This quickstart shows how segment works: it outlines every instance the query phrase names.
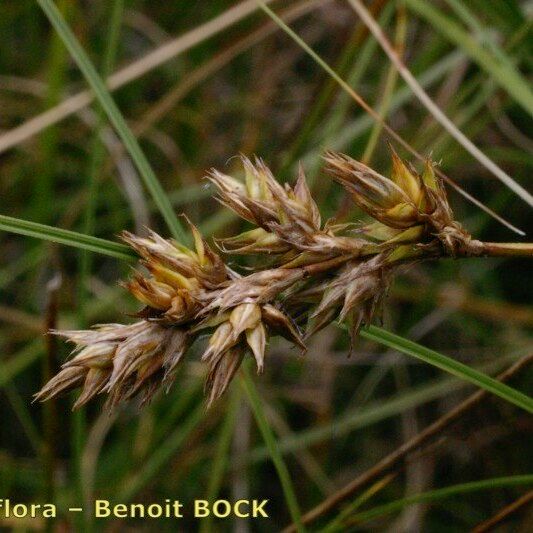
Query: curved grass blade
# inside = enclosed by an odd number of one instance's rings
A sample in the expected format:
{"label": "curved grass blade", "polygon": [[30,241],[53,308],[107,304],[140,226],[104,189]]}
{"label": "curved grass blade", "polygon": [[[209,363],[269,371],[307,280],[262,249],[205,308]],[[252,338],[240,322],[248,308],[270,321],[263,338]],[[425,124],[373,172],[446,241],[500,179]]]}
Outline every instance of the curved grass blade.
{"label": "curved grass blade", "polygon": [[503,61],[487,51],[474,38],[461,28],[458,24],[435,8],[432,3],[419,0],[406,0],[407,5],[445,37],[460,48],[484,70],[524,108],[529,114],[533,116],[533,94],[529,85],[511,63]]}
{"label": "curved grass blade", "polygon": [[241,381],[242,385],[246,393],[255,418],[264,440],[270,456],[278,474],[288,508],[293,522],[298,532],[303,532],[304,528],[301,519],[301,514],[297,500],[288,470],[281,453],[276,439],[269,425],[258,392],[246,366],[242,364]]}
{"label": "curved grass blade", "polygon": [[[232,393],[220,430],[218,437],[206,493],[206,500],[211,502],[217,499],[223,480],[224,473],[228,465],[231,442],[235,427],[238,421],[238,415],[242,392],[240,388],[234,387]],[[201,521],[199,533],[208,533],[213,530],[213,515],[211,514]]]}
{"label": "curved grass blade", "polygon": [[[414,387],[400,394],[380,399],[361,407],[347,411],[341,414],[333,421],[295,433],[289,437],[281,438],[278,443],[280,451],[284,454],[315,445],[335,438],[339,438],[400,414],[406,410],[414,408],[456,392],[464,387],[464,381],[446,377],[421,386]],[[264,447],[257,447],[250,452],[243,462],[250,463],[262,462],[268,458],[268,450]],[[488,372],[497,371],[502,365],[515,359],[515,357],[502,357],[497,366],[493,362],[483,366],[483,370]]]}
{"label": "curved grass blade", "polygon": [[128,246],[118,243],[68,230],[37,223],[3,215],[0,215],[0,230],[36,238],[70,246],[110,256],[119,259],[131,262],[136,260],[136,255]]}
{"label": "curved grass blade", "polygon": [[397,475],[396,473],[389,474],[372,485],[367,489],[345,508],[328,524],[323,528],[323,533],[335,533],[338,531],[344,531],[344,522],[347,517],[355,514],[358,509],[379,492],[385,488]]}
{"label": "curved grass blade", "polygon": [[428,348],[378,327],[372,325],[364,328],[360,331],[361,336],[421,360],[490,392],[530,413],[533,413],[533,398],[470,367],[453,359]]}
{"label": "curved grass blade", "polygon": [[131,131],[100,76],[54,3],[50,0],[36,0],[59,35],[94,92],[96,97],[118,134],[135,164],[146,186],[153,198],[171,232],[175,238],[182,242],[186,242],[186,234],[181,224],[173,211],[172,206],[165,192],[159,182],[148,160],[141,149],[137,140]]}
{"label": "curved grass blade", "polygon": [[363,522],[396,511],[400,510],[409,505],[417,503],[422,503],[435,502],[449,497],[467,493],[507,487],[512,487],[533,485],[533,475],[518,475],[505,477],[486,479],[447,487],[410,496],[402,499],[396,500],[372,509],[358,513],[349,520],[350,524]]}
{"label": "curved grass blade", "polygon": [[0,389],[9,384],[16,376],[22,372],[41,357],[43,349],[41,339],[37,339],[26,346],[19,352],[11,357],[7,361],[2,359],[1,364],[2,371],[0,374]]}
{"label": "curved grass blade", "polygon": [[[380,26],[359,0],[347,0],[367,26],[379,43],[404,80],[415,94],[418,99],[449,134],[481,164],[529,205],[533,207],[533,196],[490,159],[467,137],[457,127],[435,103],[423,89],[411,72],[401,60],[384,34]],[[533,109],[533,102],[530,107]]]}

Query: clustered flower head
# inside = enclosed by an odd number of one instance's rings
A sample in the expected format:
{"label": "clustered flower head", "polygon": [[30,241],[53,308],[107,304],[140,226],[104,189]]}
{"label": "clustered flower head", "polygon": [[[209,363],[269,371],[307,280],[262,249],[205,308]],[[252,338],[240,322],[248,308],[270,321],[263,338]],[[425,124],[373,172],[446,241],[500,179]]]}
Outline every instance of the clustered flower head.
{"label": "clustered flower head", "polygon": [[261,160],[242,158],[245,177],[244,182],[213,169],[207,177],[217,188],[219,201],[256,228],[217,242],[223,253],[259,256],[263,264],[244,274],[229,268],[220,255],[211,248],[189,220],[194,249],[150,231],[145,238],[124,231],[122,238],[140,255],[139,268],[124,285],[144,306],[137,315],[138,321],[130,325],[114,324],[99,325],[90,330],[53,332],[76,344],[73,356],[35,397],[45,401],[72,389],[81,388],[81,393],[74,407],[79,407],[101,393],[108,393],[108,407],[138,395],[144,404],[161,386],[168,387],[172,383],[178,367],[192,344],[200,337],[208,337],[202,360],[207,366],[206,391],[209,405],[224,393],[248,351],[254,358],[259,373],[264,369],[266,347],[271,336],[282,335],[304,351],[308,336],[337,319],[349,323],[353,340],[362,326],[371,323],[380,310],[392,278],[400,267],[443,256],[481,254],[481,243],[475,240],[455,221],[442,184],[428,160],[421,176],[406,166],[394,152],[390,179],[345,155],[328,151],[325,170],[350,193],[354,203],[374,219],[371,223],[337,224],[332,221],[323,222],[301,168],[294,186],[280,184]]}

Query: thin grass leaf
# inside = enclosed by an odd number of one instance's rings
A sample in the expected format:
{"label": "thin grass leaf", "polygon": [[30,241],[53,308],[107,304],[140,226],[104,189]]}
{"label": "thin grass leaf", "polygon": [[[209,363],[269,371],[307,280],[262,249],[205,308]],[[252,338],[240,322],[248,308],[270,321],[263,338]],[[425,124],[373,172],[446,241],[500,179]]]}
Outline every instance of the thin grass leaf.
{"label": "thin grass leaf", "polygon": [[533,399],[517,390],[449,357],[378,327],[372,325],[361,329],[361,336],[421,360],[490,392],[530,413],[533,413]]}
{"label": "thin grass leaf", "polygon": [[413,91],[419,100],[433,116],[460,145],[466,150],[481,164],[529,205],[533,207],[533,196],[490,159],[467,137],[457,127],[435,103],[423,89],[416,79],[402,61],[394,50],[378,24],[368,11],[359,0],[348,0],[349,3],[374,35],[389,58],[396,67],[401,76]]}
{"label": "thin grass leaf", "polygon": [[[397,81],[398,77],[398,72],[394,65],[389,64],[388,69],[382,94],[380,96],[379,103],[376,109],[384,121],[390,109],[391,102]],[[407,32],[407,18],[405,9],[400,8],[397,13],[396,21],[395,44],[395,48],[399,54],[403,54]],[[373,127],[362,156],[362,161],[366,163],[370,161],[375,150],[382,130],[382,125],[376,121]]]}
{"label": "thin grass leaf", "polygon": [[136,257],[134,253],[128,246],[118,243],[68,230],[37,223],[3,215],[0,215],[0,230],[36,238],[70,246],[110,256],[122,260],[131,262],[135,261]]}
{"label": "thin grass leaf", "polygon": [[[95,231],[96,206],[98,194],[97,179],[103,163],[105,155],[104,145],[100,139],[104,118],[103,108],[99,107],[97,114],[96,122],[90,147],[90,154],[88,168],[87,192],[88,198],[84,216],[83,233],[87,235],[93,235]],[[112,69],[118,50],[120,38],[120,31],[124,9],[124,0],[114,0],[110,10],[110,16],[107,41],[105,49],[102,70],[102,77],[106,79]],[[85,251],[81,253],[79,265],[79,301],[80,327],[84,326],[85,319],[84,314],[84,302],[87,294],[86,284],[92,269],[92,255]]]}
{"label": "thin grass leaf", "polygon": [[40,434],[28,408],[28,404],[21,396],[18,390],[11,384],[7,384],[3,386],[3,391],[11,405],[13,410],[17,416],[22,427],[36,455],[41,453],[43,444],[43,440]]}
{"label": "thin grass leaf", "polygon": [[276,439],[270,427],[258,393],[246,365],[243,365],[241,375],[241,383],[246,393],[255,418],[264,440],[269,454],[278,474],[286,502],[293,522],[298,532],[303,532],[304,528],[301,519],[301,514],[298,503],[287,467],[283,459]]}
{"label": "thin grass leaf", "polygon": [[[347,150],[351,143],[371,129],[375,123],[369,115],[361,115],[341,128],[342,120],[341,112],[339,115],[328,120],[323,128],[327,131],[325,138],[327,142],[321,143],[339,151]],[[419,79],[422,86],[427,88],[451,72],[456,68],[464,58],[463,53],[454,51],[444,57],[419,75]],[[406,87],[400,87],[393,93],[389,110],[389,114],[398,111],[403,105],[412,100],[414,94]],[[301,160],[305,168],[312,167],[318,169],[320,161],[317,155],[317,148],[315,147],[306,152]],[[365,61],[369,61],[371,57],[367,59],[364,48],[361,55]],[[375,40],[367,41],[366,46],[370,46],[369,43],[375,43]],[[336,107],[331,113],[336,115],[338,111]]]}
{"label": "thin grass leaf", "polygon": [[354,515],[350,520],[350,524],[355,523],[359,523],[382,516],[386,514],[400,510],[407,506],[418,503],[426,503],[440,501],[450,497],[473,492],[492,490],[499,488],[529,486],[533,484],[533,475],[518,475],[512,476],[487,479],[451,486],[411,496],[398,500],[393,501],[378,507]]}
{"label": "thin grass leaf", "polygon": [[[229,461],[228,456],[231,444],[231,441],[238,418],[239,407],[241,403],[241,388],[235,387],[232,392],[232,396],[230,400],[221,426],[215,453],[213,460],[205,498],[207,501],[212,502],[216,500],[223,482],[223,476]],[[213,515],[209,514],[200,524],[200,533],[208,533],[212,531]]]}
{"label": "thin grass leaf", "polygon": [[85,52],[55,5],[51,0],[36,0],[56,30],[94,92],[97,99],[104,110],[108,118],[115,128],[137,168],[165,221],[174,237],[182,242],[186,242],[186,235],[180,222],[173,211],[171,204],[141,148],[137,140],[131,131],[104,83]]}
{"label": "thin grass leaf", "polygon": [[[105,148],[101,138],[105,118],[104,109],[100,105],[97,110],[93,134],[90,145],[90,153],[87,176],[87,204],[85,209],[83,225],[83,232],[88,235],[93,235],[96,227],[96,210],[98,194],[97,180],[105,157]],[[83,479],[83,454],[87,437],[87,424],[85,408],[81,408],[72,414],[72,430],[70,434],[70,439],[72,451],[72,473],[75,478],[74,483],[78,500],[88,503],[89,499]],[[101,73],[103,80],[108,77],[114,65],[119,46],[122,21],[124,10],[124,0],[112,0],[109,10],[109,20]],[[93,269],[93,255],[84,249],[80,255],[79,262],[78,305],[79,327],[82,328],[87,326],[85,307],[88,291],[87,283]],[[85,524],[89,530],[94,519],[90,513],[85,513],[83,517],[84,521],[80,523],[82,528]]]}
{"label": "thin grass leaf", "polygon": [[343,523],[347,517],[354,514],[361,506],[382,490],[396,477],[397,473],[393,473],[386,476],[369,487],[349,505],[344,509],[328,524],[324,528],[323,533],[332,533],[338,531],[343,531],[344,527]]}
{"label": "thin grass leaf", "polygon": [[511,63],[502,61],[486,50],[470,35],[451,19],[442,13],[429,2],[418,0],[406,0],[407,5],[420,16],[428,22],[441,34],[460,48],[484,70],[526,110],[529,114],[533,116],[533,93],[530,88],[530,84],[524,79]]}

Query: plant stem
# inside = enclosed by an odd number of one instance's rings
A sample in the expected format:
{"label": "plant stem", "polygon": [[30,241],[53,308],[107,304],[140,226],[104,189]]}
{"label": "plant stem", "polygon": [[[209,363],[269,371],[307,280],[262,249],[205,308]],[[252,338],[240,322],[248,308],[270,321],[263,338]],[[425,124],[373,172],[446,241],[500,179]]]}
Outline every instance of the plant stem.
{"label": "plant stem", "polygon": [[503,243],[483,242],[483,251],[481,255],[491,257],[505,257],[509,256],[518,257],[533,257],[533,243]]}

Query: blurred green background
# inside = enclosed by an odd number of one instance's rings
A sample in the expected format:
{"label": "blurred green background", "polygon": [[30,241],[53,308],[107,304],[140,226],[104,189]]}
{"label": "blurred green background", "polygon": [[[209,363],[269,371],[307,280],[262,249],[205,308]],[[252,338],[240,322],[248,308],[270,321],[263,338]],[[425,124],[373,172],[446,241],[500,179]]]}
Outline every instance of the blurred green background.
{"label": "blurred green background", "polygon": [[[32,396],[68,355],[68,346],[43,334],[48,328],[80,328],[95,323],[126,321],[138,306],[116,282],[131,270],[118,259],[0,231],[0,497],[19,502],[56,502],[61,516],[54,522],[0,519],[0,529],[69,531],[276,531],[292,521],[279,479],[238,379],[218,405],[206,412],[202,392],[203,370],[195,346],[168,394],[159,394],[148,408],[128,405],[109,416],[98,401],[79,413],[71,413],[72,396],[42,405],[31,404]],[[281,181],[294,179],[298,163],[303,163],[324,218],[360,219],[337,185],[321,172],[321,155],[327,147],[364,159],[385,175],[391,168],[385,135],[310,56],[251,1],[165,2],[118,0],[56,0],[57,7],[102,76],[118,72],[112,94],[177,213],[186,213],[208,237],[236,234],[242,223],[212,198],[213,190],[201,180],[211,166],[238,174],[237,153],[261,155]],[[97,103],[90,104],[84,77],[36,1],[8,0],[0,4],[0,214],[114,240],[123,229],[142,232],[145,226],[169,234],[134,162]],[[472,385],[385,347],[360,339],[349,359],[347,333],[332,326],[314,337],[304,358],[279,339],[270,344],[265,374],[254,378],[267,419],[281,449],[302,512],[317,505],[473,392]],[[366,3],[419,82],[457,127],[522,186],[529,189],[533,170],[531,117],[522,97],[531,71],[531,2],[514,0],[420,1],[373,0]],[[413,267],[395,282],[385,310],[385,328],[493,375],[532,351],[531,262],[512,259],[447,260]],[[386,119],[393,129],[424,155],[431,154],[445,172],[470,193],[525,232],[531,228],[530,207],[482,167],[444,131],[410,91],[347,1],[272,1],[271,8]],[[439,488],[531,472],[532,418],[524,411],[491,396],[402,466],[360,504],[364,510]],[[524,494],[528,487],[499,488],[438,498],[431,503],[400,504],[394,512],[352,523],[356,509],[340,529],[359,531],[467,531]],[[92,501],[96,496],[120,503],[207,498],[269,498],[269,520],[128,520],[100,521],[66,512],[68,507]],[[456,215],[476,238],[489,241],[518,241],[522,239],[454,192],[449,193]],[[532,509],[525,506],[498,525],[499,531],[531,531]],[[360,492],[310,525],[310,530],[323,530]],[[524,369],[510,384],[520,391],[531,391],[533,371]],[[133,63],[140,71],[120,70]]]}

